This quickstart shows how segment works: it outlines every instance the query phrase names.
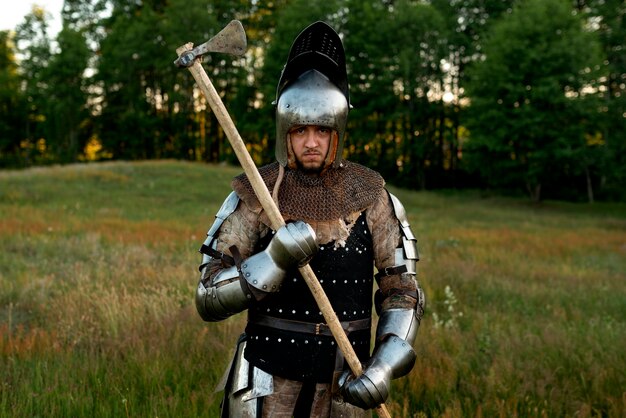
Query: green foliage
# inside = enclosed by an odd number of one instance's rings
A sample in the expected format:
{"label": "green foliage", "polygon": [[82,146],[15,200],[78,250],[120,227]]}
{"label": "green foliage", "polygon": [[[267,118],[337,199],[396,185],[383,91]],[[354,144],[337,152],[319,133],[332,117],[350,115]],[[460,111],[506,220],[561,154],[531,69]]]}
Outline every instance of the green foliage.
{"label": "green foliage", "polygon": [[583,100],[584,88],[593,88],[598,76],[593,71],[600,63],[599,44],[593,35],[583,30],[580,19],[572,15],[570,9],[560,0],[541,1],[529,0],[519,4],[511,14],[494,25],[484,46],[485,60],[475,63],[471,70],[467,93],[471,99],[471,115],[467,122],[471,133],[471,139],[466,148],[469,162],[482,172],[492,186],[525,187],[534,200],[540,199],[541,187],[556,174],[564,171],[566,165],[573,165],[575,170],[585,169],[585,164],[592,164],[591,157],[583,159],[580,154],[587,155],[585,136],[593,127],[584,123],[597,105],[590,100]]}
{"label": "green foliage", "polygon": [[[176,48],[187,42],[203,43],[233,19],[242,20],[248,37],[248,52],[243,59],[210,54],[203,62],[257,164],[273,160],[275,87],[290,46],[299,31],[316,20],[326,20],[341,33],[346,49],[353,108],[349,120],[345,157],[377,168],[393,183],[416,189],[459,187],[527,187],[539,198],[539,184],[543,195],[573,200],[624,199],[626,176],[624,117],[624,4],[619,0],[588,2],[505,0],[362,1],[346,0],[320,1],[287,0],[267,1],[154,0],[129,2],[125,0],[64,0],[62,31],[53,38],[48,31],[50,15],[36,6],[12,35],[7,34],[9,58],[0,62],[0,72],[15,78],[1,88],[4,103],[11,109],[0,116],[0,166],[8,167],[111,158],[135,159],[172,158],[216,162],[236,162],[226,138],[188,72],[173,65]],[[480,157],[489,129],[528,149],[515,150],[515,162],[506,146],[491,153],[488,165]],[[493,77],[494,83],[508,83],[503,90],[482,91],[468,76],[467,68],[474,66],[473,77]],[[504,70],[528,79],[501,79]],[[532,140],[520,140],[520,131],[528,130]],[[496,62],[503,59],[519,62],[521,66]],[[528,26],[514,28],[514,19]],[[540,168],[550,161],[550,171]],[[525,19],[519,10],[530,10]],[[509,108],[518,101],[522,108]]]}
{"label": "green foliage", "polygon": [[91,54],[83,34],[66,27],[59,33],[57,40],[60,52],[51,57],[50,61],[44,72],[44,76],[51,87],[46,102],[46,137],[53,153],[58,161],[67,163],[77,161],[85,146],[89,136],[83,125],[88,116],[87,109],[87,85],[83,76],[88,64]]}
{"label": "green foliage", "polygon": [[20,69],[20,80],[23,97],[26,104],[24,117],[25,125],[19,132],[19,142],[15,141],[14,149],[18,150],[18,159],[25,165],[30,165],[34,163],[45,163],[50,157],[47,152],[45,134],[45,124],[46,120],[45,109],[47,102],[47,95],[52,87],[45,78],[45,71],[52,53],[51,46],[51,41],[48,35],[48,28],[50,16],[42,9],[34,7],[31,13],[26,16],[24,22],[17,27],[14,40],[21,58]]}
{"label": "green foliage", "polygon": [[[235,340],[245,325],[245,314],[217,323],[203,323],[195,311],[193,297],[198,278],[199,246],[229,188],[230,179],[241,171],[238,167],[169,161],[96,163],[0,172],[0,400],[0,417],[29,416],[113,417],[126,416],[218,417],[221,394],[213,392],[232,354]],[[532,417],[623,417],[626,360],[623,349],[626,343],[626,259],[625,255],[626,207],[623,203],[586,205],[548,201],[535,206],[526,200],[488,197],[475,193],[414,192],[395,188],[390,190],[402,200],[420,247],[419,279],[426,292],[427,308],[415,346],[419,357],[411,374],[393,382],[388,406],[393,417],[505,416]]]}
{"label": "green foliage", "polygon": [[395,183],[415,188],[422,188],[426,186],[425,174],[426,166],[431,162],[442,163],[440,152],[444,142],[442,138],[444,127],[436,124],[445,118],[441,97],[432,97],[442,90],[443,78],[440,61],[445,58],[445,48],[446,30],[440,15],[432,6],[402,0],[389,7],[376,3],[359,6],[360,2],[349,2],[346,46],[350,54],[350,78],[354,108],[352,122],[349,127],[349,148],[351,157],[365,164],[376,167],[387,175]]}
{"label": "green foliage", "polygon": [[615,198],[623,193],[622,185],[626,184],[626,125],[624,121],[626,113],[626,83],[624,83],[624,74],[626,74],[626,54],[624,54],[624,39],[626,39],[626,27],[624,23],[625,7],[624,2],[620,0],[608,0],[601,2],[580,2],[579,8],[581,13],[588,18],[591,27],[595,29],[601,41],[605,59],[604,64],[607,75],[603,83],[605,89],[602,95],[602,100],[600,116],[602,121],[601,128],[602,138],[604,142],[604,169],[599,171],[608,186],[599,192]]}
{"label": "green foliage", "polygon": [[0,114],[4,116],[0,120],[0,164],[5,164],[19,166],[19,144],[13,137],[15,133],[20,131],[20,126],[26,125],[26,104],[22,93],[20,89],[20,80],[18,72],[18,67],[15,57],[15,50],[12,38],[9,32],[3,30],[0,34]]}
{"label": "green foliage", "polygon": [[[172,30],[167,30],[169,20],[163,18],[163,13],[146,7],[137,7],[132,10],[119,6],[108,21],[109,33],[100,46],[102,54],[97,66],[98,71],[97,79],[103,90],[102,115],[98,118],[100,138],[105,148],[112,152],[114,157],[125,158],[153,158],[160,153],[167,139],[161,136],[171,129],[162,129],[161,123],[168,121],[169,107],[159,109],[156,103],[168,104],[163,102],[167,83],[173,81],[171,67],[176,54],[167,48],[166,34],[172,34]],[[215,22],[211,20],[207,21],[208,15],[195,9],[190,5],[188,11],[203,18],[191,30],[199,31],[199,25],[205,24],[205,27],[215,27]],[[185,109],[192,105],[190,96],[180,94],[176,97],[186,101]],[[159,116],[160,111],[165,111],[165,116]],[[168,71],[164,72],[166,61]],[[177,115],[170,115],[176,121]],[[176,126],[185,125],[179,122]]]}

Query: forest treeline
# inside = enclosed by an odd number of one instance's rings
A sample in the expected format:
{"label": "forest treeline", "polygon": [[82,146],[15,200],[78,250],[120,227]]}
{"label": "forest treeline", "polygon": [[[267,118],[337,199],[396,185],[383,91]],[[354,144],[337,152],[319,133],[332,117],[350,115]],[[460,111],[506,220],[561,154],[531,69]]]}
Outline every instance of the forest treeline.
{"label": "forest treeline", "polygon": [[246,29],[249,50],[243,59],[217,54],[205,57],[204,64],[258,165],[272,161],[275,136],[273,104],[277,80],[294,37],[308,24],[325,19],[342,35],[346,51],[352,104],[344,157],[379,170],[391,184],[414,189],[479,188],[510,193],[526,193],[532,200],[561,199],[580,201],[626,200],[626,98],[625,7],[623,0],[433,0],[429,1],[389,0],[64,0],[61,32],[50,34],[51,15],[36,6],[13,31],[0,32],[0,169],[107,159],[182,159],[211,162],[236,162],[225,137],[188,71],[175,67],[176,48],[188,42],[203,43],[234,19],[240,19]]}

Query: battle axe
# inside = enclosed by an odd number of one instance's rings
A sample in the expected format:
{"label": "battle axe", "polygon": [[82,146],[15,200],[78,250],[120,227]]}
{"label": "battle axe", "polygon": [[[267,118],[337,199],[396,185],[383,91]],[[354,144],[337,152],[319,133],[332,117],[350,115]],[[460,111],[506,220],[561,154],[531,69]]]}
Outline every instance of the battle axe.
{"label": "battle axe", "polygon": [[[217,52],[240,56],[245,54],[247,46],[246,33],[240,21],[233,20],[215,36],[203,44],[194,48],[192,43],[188,43],[176,49],[179,56],[174,62],[178,66],[188,68],[204,95],[233,148],[235,153],[257,196],[270,220],[272,229],[277,230],[286,224],[266,185],[262,179],[254,162],[249,154],[241,137],[221,99],[201,64],[200,58],[205,54],[211,52]],[[331,305],[329,300],[309,264],[299,268],[299,269],[325,319],[327,324],[353,373],[357,376],[362,375],[362,366],[347,337]],[[389,413],[384,404],[377,408],[378,414],[382,417],[390,417]]]}

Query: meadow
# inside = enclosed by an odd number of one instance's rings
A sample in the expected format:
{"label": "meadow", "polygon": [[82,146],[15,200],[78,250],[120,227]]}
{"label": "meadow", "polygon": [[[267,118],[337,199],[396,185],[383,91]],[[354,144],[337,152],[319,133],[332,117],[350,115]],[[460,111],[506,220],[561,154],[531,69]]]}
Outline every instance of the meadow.
{"label": "meadow", "polygon": [[[243,313],[220,323],[202,323],[193,304],[200,257],[197,251],[239,168],[174,161],[151,162],[117,162],[36,168],[20,171],[0,171],[0,417],[218,417],[221,394],[214,392],[246,320]],[[427,310],[416,341],[417,365],[408,377],[394,381],[388,407],[393,417],[626,417],[626,204],[544,202],[537,205],[523,199],[505,198],[478,192],[416,192],[389,187],[405,204],[420,250],[419,279],[427,295]]]}

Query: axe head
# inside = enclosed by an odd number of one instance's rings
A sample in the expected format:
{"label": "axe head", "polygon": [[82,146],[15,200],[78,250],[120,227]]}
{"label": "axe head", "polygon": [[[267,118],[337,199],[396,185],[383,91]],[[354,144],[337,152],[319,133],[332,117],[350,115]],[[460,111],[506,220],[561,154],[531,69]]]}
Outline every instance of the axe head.
{"label": "axe head", "polygon": [[247,40],[244,28],[240,21],[236,20],[232,20],[225,28],[206,42],[190,50],[183,52],[174,63],[180,67],[188,67],[192,65],[195,59],[207,53],[213,52],[224,53],[237,56],[242,56],[245,52],[247,48]]}

